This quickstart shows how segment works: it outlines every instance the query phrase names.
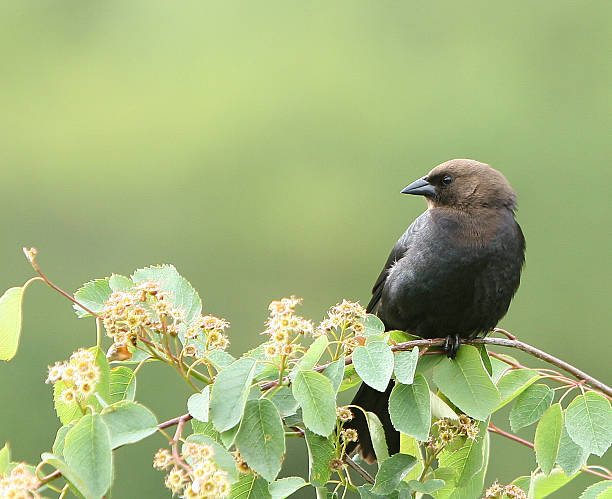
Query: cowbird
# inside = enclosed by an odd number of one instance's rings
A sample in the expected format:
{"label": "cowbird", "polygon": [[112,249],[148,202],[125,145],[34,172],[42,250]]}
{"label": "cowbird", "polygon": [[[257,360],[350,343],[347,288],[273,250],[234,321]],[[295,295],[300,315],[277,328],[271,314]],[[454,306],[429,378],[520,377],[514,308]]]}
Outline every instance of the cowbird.
{"label": "cowbird", "polygon": [[[516,195],[506,178],[498,171],[485,164],[469,159],[454,159],[438,165],[425,176],[405,187],[401,193],[425,196],[429,208],[415,220],[395,244],[373,288],[367,311],[378,316],[388,330],[402,330],[424,338],[446,338],[445,351],[450,358],[455,357],[461,339],[471,339],[491,331],[505,314],[518,287],[524,262],[525,242],[521,229],[515,219]],[[388,411],[388,399],[395,382],[391,381],[385,392],[380,392],[363,383],[352,403],[376,414],[382,422],[390,453],[399,453],[399,434],[392,426]],[[358,444],[362,457],[368,461],[376,460],[364,415],[355,410],[354,419],[347,425],[357,429],[359,442],[346,448],[350,454]]]}

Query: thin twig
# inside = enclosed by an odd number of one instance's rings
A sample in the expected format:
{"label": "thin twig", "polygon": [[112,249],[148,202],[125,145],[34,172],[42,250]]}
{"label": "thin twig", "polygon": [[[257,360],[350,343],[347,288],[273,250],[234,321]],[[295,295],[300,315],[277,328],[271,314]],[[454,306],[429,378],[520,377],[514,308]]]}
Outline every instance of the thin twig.
{"label": "thin twig", "polygon": [[352,468],[355,471],[370,484],[374,484],[375,482],[374,478],[363,468],[354,461],[347,455],[345,455],[344,460],[348,466]]}
{"label": "thin twig", "polygon": [[[529,441],[523,439],[511,433],[505,431],[499,428],[492,423],[489,423],[488,429],[490,432],[498,434],[523,445],[532,449],[532,451],[535,447],[533,443]],[[585,466],[580,468],[580,471],[608,480],[612,479],[612,476],[597,472]]]}
{"label": "thin twig", "polygon": [[23,251],[26,257],[34,269],[40,276],[45,283],[81,308],[89,313],[98,319],[99,315],[80,303],[72,296],[68,293],[63,290],[50,281],[42,272],[35,259],[36,258],[37,250],[34,248],[28,248],[23,247]]}

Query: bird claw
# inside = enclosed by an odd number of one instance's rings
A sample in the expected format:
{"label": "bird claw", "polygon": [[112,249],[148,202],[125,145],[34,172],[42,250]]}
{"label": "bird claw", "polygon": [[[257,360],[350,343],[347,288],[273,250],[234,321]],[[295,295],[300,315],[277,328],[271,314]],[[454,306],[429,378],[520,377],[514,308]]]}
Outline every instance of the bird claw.
{"label": "bird claw", "polygon": [[454,358],[456,355],[458,350],[461,343],[460,338],[458,334],[448,335],[445,340],[444,349],[446,353],[448,358]]}

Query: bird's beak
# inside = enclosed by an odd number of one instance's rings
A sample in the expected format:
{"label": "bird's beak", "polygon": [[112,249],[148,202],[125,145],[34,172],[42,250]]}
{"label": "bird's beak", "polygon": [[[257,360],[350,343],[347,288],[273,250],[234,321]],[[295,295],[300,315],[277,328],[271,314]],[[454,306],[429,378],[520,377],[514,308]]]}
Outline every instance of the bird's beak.
{"label": "bird's beak", "polygon": [[403,189],[401,193],[405,194],[422,195],[427,197],[431,197],[435,196],[435,187],[426,180],[426,177],[424,177],[415,181]]}

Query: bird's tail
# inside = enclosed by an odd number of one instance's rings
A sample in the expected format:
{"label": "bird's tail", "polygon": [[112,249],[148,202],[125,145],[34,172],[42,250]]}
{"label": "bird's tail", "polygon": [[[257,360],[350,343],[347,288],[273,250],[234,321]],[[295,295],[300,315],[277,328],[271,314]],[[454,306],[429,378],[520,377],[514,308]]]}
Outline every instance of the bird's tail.
{"label": "bird's tail", "polygon": [[[381,422],[383,427],[388,448],[390,454],[395,454],[399,452],[400,441],[399,433],[393,426],[390,419],[388,407],[388,403],[391,391],[395,384],[391,380],[385,392],[380,392],[363,383],[361,385],[352,402],[352,405],[356,405],[369,412],[374,412]],[[353,419],[349,422],[345,424],[345,428],[352,428],[358,431],[358,442],[350,442],[346,449],[347,454],[351,454],[357,447],[361,455],[367,462],[374,462],[376,458],[368,428],[367,422],[362,411],[353,408]]]}

